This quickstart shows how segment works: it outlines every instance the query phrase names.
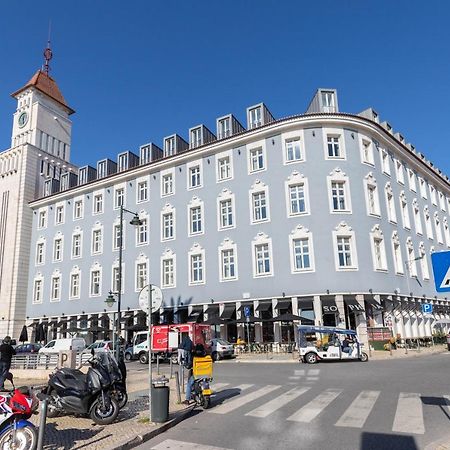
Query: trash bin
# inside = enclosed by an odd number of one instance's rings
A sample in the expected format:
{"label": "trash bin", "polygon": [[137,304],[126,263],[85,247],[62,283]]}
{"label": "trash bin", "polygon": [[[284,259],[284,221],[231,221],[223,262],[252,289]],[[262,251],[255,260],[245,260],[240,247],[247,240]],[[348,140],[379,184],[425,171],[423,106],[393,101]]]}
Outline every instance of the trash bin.
{"label": "trash bin", "polygon": [[450,332],[448,335],[447,333],[446,339],[447,343],[448,351],[450,351]]}
{"label": "trash bin", "polygon": [[152,385],[151,400],[151,410],[152,422],[159,423],[163,423],[168,421],[169,417],[169,395],[170,391],[167,385],[169,381],[167,378],[163,377],[153,381]]}

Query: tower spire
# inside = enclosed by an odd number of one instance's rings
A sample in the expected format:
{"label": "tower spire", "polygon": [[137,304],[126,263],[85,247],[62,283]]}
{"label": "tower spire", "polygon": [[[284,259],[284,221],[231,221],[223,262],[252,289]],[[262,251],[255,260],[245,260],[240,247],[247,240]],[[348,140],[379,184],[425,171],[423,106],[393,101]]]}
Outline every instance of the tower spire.
{"label": "tower spire", "polygon": [[51,33],[51,21],[49,21],[49,29],[47,45],[46,49],[45,49],[43,54],[45,59],[43,67],[43,71],[48,75],[49,75],[50,67],[49,63],[52,58],[53,54],[52,54],[50,37]]}

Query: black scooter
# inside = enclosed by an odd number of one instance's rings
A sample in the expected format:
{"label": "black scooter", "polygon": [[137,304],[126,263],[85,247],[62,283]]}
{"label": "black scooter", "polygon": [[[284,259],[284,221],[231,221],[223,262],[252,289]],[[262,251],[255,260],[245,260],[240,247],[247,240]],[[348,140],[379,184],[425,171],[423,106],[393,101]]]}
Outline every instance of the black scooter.
{"label": "black scooter", "polygon": [[89,361],[90,366],[86,375],[77,369],[72,369],[66,368],[58,369],[51,375],[47,386],[42,392],[48,399],[48,409],[47,413],[48,417],[55,417],[66,414],[81,416],[89,416],[97,425],[106,425],[111,423],[116,419],[119,412],[119,406],[117,400],[111,395],[110,391],[114,382],[114,377],[111,376],[107,369],[110,356],[106,353],[99,353],[92,357]]}

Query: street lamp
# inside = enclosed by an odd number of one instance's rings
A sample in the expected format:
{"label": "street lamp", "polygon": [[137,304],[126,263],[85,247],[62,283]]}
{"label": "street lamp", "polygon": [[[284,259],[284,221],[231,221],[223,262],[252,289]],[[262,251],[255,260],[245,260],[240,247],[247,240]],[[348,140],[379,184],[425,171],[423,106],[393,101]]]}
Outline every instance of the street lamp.
{"label": "street lamp", "polygon": [[[120,207],[119,230],[119,263],[118,272],[117,289],[117,293],[110,292],[105,302],[109,307],[113,306],[115,302],[114,295],[117,295],[117,324],[116,329],[117,337],[120,338],[121,326],[121,308],[122,286],[122,270],[123,248],[123,218],[124,212],[134,215],[132,219],[129,223],[134,226],[139,226],[143,224],[143,220],[139,219],[138,213],[128,210],[121,205]],[[120,345],[116,345],[116,357],[119,362],[120,356]]]}

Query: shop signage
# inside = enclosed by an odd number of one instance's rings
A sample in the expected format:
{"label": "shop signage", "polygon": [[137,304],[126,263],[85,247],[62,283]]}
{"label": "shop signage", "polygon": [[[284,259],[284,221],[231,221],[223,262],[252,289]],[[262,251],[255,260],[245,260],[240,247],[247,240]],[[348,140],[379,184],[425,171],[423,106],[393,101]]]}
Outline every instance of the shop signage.
{"label": "shop signage", "polygon": [[392,335],[391,330],[387,327],[374,327],[372,328],[367,328],[368,335],[368,339],[370,340],[377,341],[384,341],[390,339]]}
{"label": "shop signage", "polygon": [[329,313],[338,313],[338,307],[335,305],[323,305],[322,309],[324,314]]}
{"label": "shop signage", "polygon": [[363,306],[359,304],[348,304],[349,311],[351,312],[355,312],[360,311],[364,312],[365,310],[364,306]]}
{"label": "shop signage", "polygon": [[438,292],[450,292],[450,250],[445,252],[440,252],[432,253],[431,256],[434,277],[436,290]]}

